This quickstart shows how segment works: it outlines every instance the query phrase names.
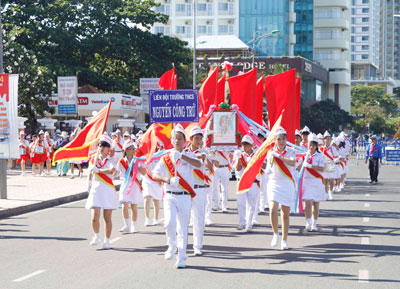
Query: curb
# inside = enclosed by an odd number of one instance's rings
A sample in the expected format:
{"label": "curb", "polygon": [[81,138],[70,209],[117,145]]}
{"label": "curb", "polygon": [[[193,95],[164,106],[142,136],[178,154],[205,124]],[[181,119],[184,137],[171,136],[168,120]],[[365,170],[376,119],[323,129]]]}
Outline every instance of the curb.
{"label": "curb", "polygon": [[[0,219],[8,218],[9,217],[19,215],[36,211],[56,206],[68,203],[85,199],[88,197],[88,192],[84,192],[76,194],[48,200],[24,206],[17,207],[4,210],[0,211]],[[120,185],[116,185],[116,190],[119,190]]]}

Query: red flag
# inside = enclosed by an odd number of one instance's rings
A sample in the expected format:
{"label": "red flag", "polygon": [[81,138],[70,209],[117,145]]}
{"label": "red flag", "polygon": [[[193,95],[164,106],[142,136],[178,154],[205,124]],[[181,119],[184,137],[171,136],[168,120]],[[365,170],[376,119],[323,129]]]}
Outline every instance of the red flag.
{"label": "red flag", "polygon": [[231,77],[228,79],[230,90],[230,96],[231,104],[237,104],[241,112],[251,119],[255,120],[256,114],[256,92],[257,72],[257,68],[253,68],[253,69],[246,73],[239,75]]}
{"label": "red flag", "polygon": [[176,77],[175,72],[175,67],[174,67],[169,71],[165,72],[160,78],[159,81],[159,85],[161,89],[165,90],[169,90],[174,89],[174,82]]}
{"label": "red flag", "polygon": [[172,89],[176,90],[177,88],[177,74],[174,74],[173,82],[173,86]]}
{"label": "red flag", "polygon": [[286,111],[283,115],[281,125],[287,131],[288,141],[294,143],[295,137],[295,131],[297,122],[296,117],[297,110],[296,97],[296,70],[293,69],[283,73],[267,77],[266,82],[265,91],[267,100],[268,114],[268,122],[270,127],[274,125],[278,117],[281,115],[282,111]]}
{"label": "red flag", "polygon": [[296,100],[295,98],[296,104],[296,129],[300,129],[300,108],[301,90],[301,79],[299,76],[296,80]]}
{"label": "red flag", "polygon": [[54,154],[53,159],[53,163],[58,161],[73,160],[86,160],[89,158],[89,154],[90,146],[102,136],[105,130],[112,101],[110,100],[109,104],[99,111],[79,133],[76,136],[72,141],[65,146],[57,150]]}
{"label": "red flag", "polygon": [[207,78],[203,80],[203,82],[199,90],[199,111],[203,114],[207,114],[210,106],[216,103],[217,94],[218,74],[218,67],[217,67],[211,71],[210,72]]}
{"label": "red flag", "polygon": [[262,73],[262,75],[257,81],[256,87],[257,91],[256,106],[256,112],[255,119],[254,119],[258,124],[263,125],[263,110],[264,90],[264,73]]}
{"label": "red flag", "polygon": [[221,102],[224,103],[225,101],[225,91],[226,77],[226,73],[224,70],[223,75],[218,81],[217,93],[216,106],[218,106]]}
{"label": "red flag", "polygon": [[268,137],[263,143],[257,150],[246,167],[240,180],[238,186],[238,194],[244,193],[250,189],[259,173],[262,166],[269,150],[274,144],[274,134],[277,128],[280,126],[282,118],[282,114],[281,114],[270,133]]}

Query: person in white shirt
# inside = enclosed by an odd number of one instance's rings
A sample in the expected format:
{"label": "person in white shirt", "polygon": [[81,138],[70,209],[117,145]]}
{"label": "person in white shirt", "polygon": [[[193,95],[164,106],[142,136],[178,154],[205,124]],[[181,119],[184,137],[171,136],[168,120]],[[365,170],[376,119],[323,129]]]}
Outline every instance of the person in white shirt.
{"label": "person in white shirt", "polygon": [[121,159],[123,158],[123,153],[124,153],[123,149],[124,141],[122,137],[121,136],[121,132],[118,128],[116,131],[117,132],[112,133],[112,139],[113,139],[111,147],[111,156],[115,158],[115,162],[117,162]]}
{"label": "person in white shirt", "polygon": [[331,136],[328,131],[325,131],[324,136],[324,145],[320,149],[325,158],[325,169],[323,173],[323,174],[325,181],[325,189],[328,194],[328,198],[329,200],[333,200],[334,181],[335,177],[335,173],[336,167],[333,152],[333,148],[331,144]]}
{"label": "person in white shirt", "polygon": [[302,200],[305,204],[305,209],[304,209],[306,221],[306,231],[318,231],[318,227],[317,225],[319,213],[319,203],[326,200],[326,195],[324,181],[322,174],[325,166],[325,159],[318,149],[318,137],[313,133],[309,138],[308,152],[304,159],[303,166],[305,169],[303,179],[303,189]]}
{"label": "person in white shirt", "polygon": [[[229,180],[231,175],[231,167],[229,157],[229,152],[221,151],[215,151],[213,161],[214,159],[215,171],[213,184],[214,196],[214,210],[221,210],[225,213],[228,209]],[[222,188],[222,192],[220,192],[220,185]]]}
{"label": "person in white shirt", "polygon": [[[239,225],[238,230],[246,229],[247,233],[251,231],[253,226],[253,216],[255,212],[257,204],[257,196],[259,195],[260,175],[258,175],[250,189],[246,192],[238,194],[237,199],[239,219]],[[249,135],[245,135],[242,139],[241,143],[243,152],[237,150],[234,154],[234,164],[239,181],[242,176],[244,171],[254,154],[253,147],[254,141]]]}
{"label": "person in white shirt", "polygon": [[45,138],[48,144],[48,157],[46,161],[47,175],[51,175],[52,161],[54,153],[55,144],[54,140],[50,138],[50,134],[47,132],[45,132]]}
{"label": "person in white shirt", "polygon": [[92,213],[92,227],[94,232],[94,236],[89,244],[94,247],[100,243],[100,237],[99,233],[100,227],[100,218],[101,210],[103,210],[103,216],[105,223],[105,237],[103,245],[103,249],[110,249],[110,238],[112,231],[112,211],[118,208],[116,194],[116,190],[112,180],[112,176],[116,171],[115,164],[112,157],[109,156],[110,148],[112,141],[110,137],[105,132],[101,139],[100,137],[98,150],[95,157],[89,166],[88,183],[88,189],[89,195],[86,204],[86,209],[90,209]]}
{"label": "person in white shirt", "polygon": [[47,159],[49,155],[48,148],[48,144],[44,137],[44,132],[42,129],[39,133],[39,137],[36,141],[33,147],[32,171],[32,173],[34,176],[36,171],[35,165],[39,165],[39,175],[42,176],[47,176],[44,172],[44,163]]}
{"label": "person in white shirt", "polygon": [[[130,140],[126,140],[123,148],[125,153],[125,157],[119,160],[117,166],[117,174],[120,174],[123,184],[126,178],[128,178],[128,184],[134,183],[131,189],[129,190],[130,185],[119,191],[119,199],[123,205],[122,212],[124,223],[124,225],[119,231],[123,233],[133,233],[137,232],[136,227],[136,223],[138,216],[138,204],[143,203],[144,199],[143,200],[142,187],[137,175],[133,181],[133,169],[128,176],[126,175],[130,164],[134,156],[136,145]],[[129,206],[132,211],[132,221],[131,226],[129,226]],[[143,166],[143,162],[138,165]]]}
{"label": "person in white shirt", "polygon": [[193,187],[194,183],[193,168],[201,168],[201,163],[192,152],[184,152],[184,144],[186,140],[185,135],[185,131],[181,125],[177,124],[173,130],[171,137],[175,148],[164,155],[153,171],[153,178],[157,181],[164,183],[164,208],[165,222],[164,226],[166,231],[168,249],[165,253],[165,259],[169,260],[173,258],[177,248],[178,250],[177,262],[175,264],[176,268],[186,268],[186,254],[188,234],[188,227],[190,218],[191,204],[191,196],[195,198],[195,193]]}
{"label": "person in white shirt", "polygon": [[270,219],[273,231],[273,238],[271,242],[271,247],[276,247],[280,240],[278,228],[278,213],[279,207],[281,208],[282,228],[282,233],[281,250],[287,250],[288,246],[287,242],[289,226],[289,216],[291,207],[293,208],[295,204],[295,182],[293,178],[292,172],[296,163],[296,154],[294,150],[286,146],[287,140],[287,135],[285,130],[280,126],[275,132],[275,148],[267,153],[267,171],[269,175],[267,193],[270,204]]}
{"label": "person in white shirt", "polygon": [[20,158],[16,161],[21,164],[21,171],[22,169],[21,175],[24,176],[25,174],[26,164],[29,159],[30,155],[29,148],[29,142],[25,139],[25,135],[24,131],[20,131],[19,135],[20,137],[19,142],[19,146]]}

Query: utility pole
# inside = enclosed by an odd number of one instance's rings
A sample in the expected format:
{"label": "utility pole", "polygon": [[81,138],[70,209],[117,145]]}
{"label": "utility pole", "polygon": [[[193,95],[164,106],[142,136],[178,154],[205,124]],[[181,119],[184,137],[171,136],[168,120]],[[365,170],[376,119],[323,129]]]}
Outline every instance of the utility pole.
{"label": "utility pole", "polygon": [[[0,199],[7,199],[7,160],[5,159],[0,159]],[[3,56],[3,46],[2,27],[2,14],[1,16],[2,5],[1,0],[0,1],[0,73],[4,73]]]}

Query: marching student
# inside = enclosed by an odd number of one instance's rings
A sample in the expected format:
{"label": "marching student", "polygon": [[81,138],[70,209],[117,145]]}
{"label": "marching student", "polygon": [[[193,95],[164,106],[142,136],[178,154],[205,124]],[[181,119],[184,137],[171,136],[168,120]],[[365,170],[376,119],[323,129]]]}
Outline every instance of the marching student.
{"label": "marching student", "polygon": [[[260,175],[258,175],[251,187],[247,192],[241,193],[237,195],[238,212],[239,218],[239,223],[238,230],[246,229],[247,232],[251,232],[253,225],[253,216],[255,212],[257,204],[257,198],[260,182]],[[252,157],[254,155],[253,148],[254,141],[249,135],[245,135],[241,141],[243,152],[237,150],[234,154],[234,166],[239,180],[242,176],[244,171]]]}
{"label": "marching student", "polygon": [[[228,209],[229,180],[231,175],[231,167],[229,159],[229,152],[219,151],[221,150],[216,150],[214,154],[214,158],[213,159],[215,167],[215,171],[213,184],[214,198],[214,210],[221,210],[225,213]],[[220,185],[222,188],[222,192],[220,192]]]}
{"label": "marching student", "polygon": [[111,149],[112,150],[111,155],[112,156],[114,157],[116,162],[122,158],[123,158],[123,147],[124,141],[121,137],[121,131],[118,129],[117,128],[116,132],[112,133],[112,140],[113,138]]}
{"label": "marching student", "polygon": [[48,144],[46,140],[44,138],[44,132],[42,129],[39,133],[39,137],[36,141],[33,147],[32,152],[33,150],[32,169],[32,174],[35,175],[35,171],[36,171],[35,165],[38,165],[39,169],[39,175],[42,176],[47,176],[44,172],[44,162],[47,160],[48,156]]}
{"label": "marching student", "polygon": [[29,145],[30,159],[32,167],[32,175],[35,175],[36,171],[35,166],[37,165],[34,162],[34,148],[36,144],[37,140],[38,139],[36,134],[32,134],[32,141]]}
{"label": "marching student", "polygon": [[301,145],[302,140],[302,136],[301,132],[297,129],[295,131],[295,145],[300,147]]}
{"label": "marching student", "polygon": [[101,210],[103,210],[103,216],[105,223],[105,237],[103,245],[103,249],[110,249],[110,238],[112,231],[112,211],[117,209],[117,200],[115,187],[112,180],[112,176],[116,171],[115,165],[113,162],[113,158],[109,156],[110,148],[112,143],[112,139],[105,132],[104,135],[100,138],[96,155],[91,162],[89,167],[88,182],[88,189],[89,195],[86,204],[86,209],[90,209],[92,213],[92,227],[95,234],[90,243],[91,246],[97,246],[100,242],[100,237],[99,233],[100,229],[100,218]]}
{"label": "marching student", "polygon": [[309,128],[306,126],[302,129],[301,134],[302,139],[301,146],[303,146],[304,148],[308,148],[308,136],[309,136],[311,132]]}
{"label": "marching student", "polygon": [[379,144],[377,144],[377,138],[374,134],[370,139],[371,139],[371,143],[369,144],[367,148],[366,153],[365,163],[369,162],[370,184],[377,184],[378,180],[379,168],[379,163],[382,164],[382,152],[381,148]]}
{"label": "marching student", "polygon": [[52,161],[54,153],[55,144],[54,140],[50,138],[50,134],[46,131],[44,136],[48,144],[48,156],[46,161],[47,175],[51,175]]}
{"label": "marching student", "polygon": [[[75,177],[74,173],[75,163],[77,166],[79,171],[78,176],[78,177],[82,178],[83,176],[82,161],[80,160],[76,160],[71,159],[69,160],[70,168],[71,177],[69,178],[74,179]],[[71,141],[76,137],[76,133],[71,133]]]}
{"label": "marching student", "polygon": [[332,142],[332,156],[334,157],[334,161],[336,165],[334,177],[335,182],[334,187],[334,192],[340,192],[341,190],[340,181],[341,183],[341,177],[343,169],[343,164],[342,159],[340,155],[339,150],[340,140],[337,138],[335,138]]}
{"label": "marching student", "polygon": [[[152,225],[160,225],[159,217],[160,207],[160,202],[163,196],[163,187],[162,183],[155,180],[152,175],[153,171],[157,164],[161,160],[154,160],[148,164],[144,166],[140,166],[139,169],[142,175],[142,182],[144,202],[145,218],[144,226],[146,227]],[[157,152],[164,149],[164,144],[159,139],[155,152]],[[150,209],[151,203],[153,203],[154,215],[153,222],[151,222],[150,217]]]}
{"label": "marching student", "polygon": [[286,146],[287,140],[287,132],[280,126],[275,132],[275,148],[267,153],[267,168],[269,176],[267,192],[270,205],[270,218],[273,231],[273,238],[271,242],[271,247],[276,247],[280,240],[278,228],[278,213],[279,207],[281,207],[282,229],[282,233],[281,250],[287,250],[288,248],[287,240],[289,227],[289,216],[291,207],[294,207],[295,199],[295,182],[293,178],[292,171],[296,163],[296,154],[294,150]]}
{"label": "marching student", "polygon": [[325,163],[325,159],[318,149],[318,138],[314,133],[309,138],[308,152],[303,163],[303,167],[305,168],[303,180],[303,189],[302,200],[305,204],[305,209],[304,209],[306,221],[306,231],[318,231],[318,225],[317,227],[319,212],[319,203],[326,200],[326,196],[324,178],[321,173],[324,171]]}
{"label": "marching student", "polygon": [[[125,177],[129,179],[129,184],[133,181],[134,182],[134,183],[130,191],[128,191],[129,185],[125,188],[124,191],[119,190],[119,201],[122,202],[122,214],[124,222],[124,226],[118,231],[125,233],[129,232],[133,233],[137,232],[136,228],[136,224],[138,215],[138,204],[143,203],[144,199],[142,193],[143,189],[141,184],[137,176],[134,181],[132,180],[133,176],[133,170],[131,171],[129,176],[126,175],[130,164],[133,158],[136,148],[136,146],[131,140],[126,140],[123,147],[125,153],[125,157],[119,160],[117,167],[117,171],[120,175],[121,179],[125,180]],[[129,206],[132,211],[132,220],[131,227],[129,224]]]}
{"label": "marching student", "polygon": [[16,161],[21,164],[21,168],[22,172],[21,171],[21,176],[24,176],[25,174],[26,164],[29,159],[30,154],[29,147],[30,146],[28,141],[25,139],[25,135],[24,131],[20,131],[19,135],[20,137],[19,142],[19,146],[20,158]]}
{"label": "marching student", "polygon": [[194,126],[190,131],[189,135],[190,139],[190,144],[185,150],[185,152],[191,153],[195,154],[196,158],[200,160],[202,164],[202,167],[193,169],[194,181],[194,190],[197,196],[192,200],[191,217],[193,225],[193,242],[194,256],[202,256],[203,239],[205,226],[206,200],[206,189],[210,187],[208,183],[209,178],[204,172],[204,164],[206,160],[206,153],[201,147],[203,140],[203,133],[202,129],[198,126]]}
{"label": "marching student", "polygon": [[163,182],[165,195],[164,200],[165,229],[167,238],[168,249],[165,253],[165,259],[169,260],[173,258],[177,248],[178,250],[177,262],[175,264],[176,268],[186,268],[186,254],[191,205],[191,197],[196,197],[193,188],[194,183],[193,168],[201,168],[201,163],[192,152],[186,152],[183,150],[186,139],[185,135],[185,131],[181,125],[177,124],[173,130],[171,137],[175,148],[164,155],[153,171],[153,177],[156,181]]}
{"label": "marching student", "polygon": [[326,130],[323,136],[324,138],[324,144],[325,145],[320,148],[321,153],[324,155],[325,159],[325,169],[323,173],[323,174],[325,181],[325,190],[328,195],[328,200],[333,200],[334,183],[336,167],[333,153],[333,149],[331,145],[331,136],[329,132],[327,131]]}
{"label": "marching student", "polygon": [[205,189],[206,193],[206,205],[205,222],[206,226],[215,224],[214,223],[211,218],[212,209],[213,205],[213,199],[214,193],[213,189],[214,175],[215,174],[213,162],[210,155],[207,152],[206,156],[205,165],[204,171],[205,169],[205,173],[208,177],[208,185],[210,186]]}
{"label": "marching student", "polygon": [[[260,195],[258,207],[258,212],[264,212],[266,211],[264,210],[268,208],[267,186],[268,182],[268,175],[265,170],[266,166],[266,161],[261,170],[260,175],[261,173],[260,188]],[[261,142],[261,144],[266,140],[265,136],[260,133],[259,132],[258,137]]]}

